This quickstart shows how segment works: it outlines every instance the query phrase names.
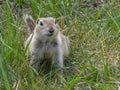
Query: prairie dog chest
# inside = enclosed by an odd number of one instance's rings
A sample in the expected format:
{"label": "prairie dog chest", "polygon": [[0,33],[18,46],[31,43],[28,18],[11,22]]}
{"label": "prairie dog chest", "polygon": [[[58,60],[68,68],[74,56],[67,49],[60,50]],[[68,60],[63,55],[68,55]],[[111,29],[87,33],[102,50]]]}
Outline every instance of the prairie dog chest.
{"label": "prairie dog chest", "polygon": [[45,42],[44,44],[43,42],[43,47],[40,49],[42,49],[42,53],[45,58],[52,58],[55,54],[57,50],[58,46],[59,45],[55,42]]}
{"label": "prairie dog chest", "polygon": [[52,53],[56,51],[58,46],[57,42],[46,42],[43,44],[43,48],[42,48],[45,54],[46,53]]}

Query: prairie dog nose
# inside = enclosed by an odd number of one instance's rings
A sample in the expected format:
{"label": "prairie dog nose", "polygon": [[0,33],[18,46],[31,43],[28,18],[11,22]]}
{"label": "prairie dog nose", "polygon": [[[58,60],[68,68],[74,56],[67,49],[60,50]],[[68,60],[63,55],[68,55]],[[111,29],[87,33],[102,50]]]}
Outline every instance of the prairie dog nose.
{"label": "prairie dog nose", "polygon": [[50,33],[54,33],[54,30],[52,26],[49,30]]}

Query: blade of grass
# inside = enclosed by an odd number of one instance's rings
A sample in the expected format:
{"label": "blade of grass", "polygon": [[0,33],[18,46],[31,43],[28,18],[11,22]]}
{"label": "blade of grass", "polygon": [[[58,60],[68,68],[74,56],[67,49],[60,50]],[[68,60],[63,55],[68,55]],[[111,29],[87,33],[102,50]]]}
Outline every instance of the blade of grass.
{"label": "blade of grass", "polygon": [[[111,14],[111,12],[107,12],[108,15],[112,20],[115,24],[118,30],[120,27],[119,26]],[[120,33],[120,30],[119,31]]]}
{"label": "blade of grass", "polygon": [[3,77],[6,89],[6,90],[10,90],[10,87],[8,79],[6,73],[2,64],[2,60],[3,62],[2,57],[0,57],[0,69],[2,73],[2,77]]}

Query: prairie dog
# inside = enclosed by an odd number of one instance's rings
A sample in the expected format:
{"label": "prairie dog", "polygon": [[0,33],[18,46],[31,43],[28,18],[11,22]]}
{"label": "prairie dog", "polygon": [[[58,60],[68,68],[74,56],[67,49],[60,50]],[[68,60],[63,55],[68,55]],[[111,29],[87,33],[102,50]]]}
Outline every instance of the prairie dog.
{"label": "prairie dog", "polygon": [[[28,50],[27,55],[28,53],[31,57],[30,61],[30,65],[36,69],[37,70],[39,70],[40,66],[40,65],[41,60],[48,59],[46,60],[51,60],[51,62],[55,63],[61,68],[62,68],[64,63],[63,61],[64,57],[69,55],[69,39],[68,37],[63,35],[60,31],[60,28],[58,24],[56,23],[54,18],[52,17],[42,18],[38,18],[36,24],[34,21],[31,16],[27,15],[25,17],[24,16],[25,22],[28,27],[30,32],[30,36],[28,38],[25,43],[25,47],[28,46]],[[28,45],[29,43],[29,47]]]}

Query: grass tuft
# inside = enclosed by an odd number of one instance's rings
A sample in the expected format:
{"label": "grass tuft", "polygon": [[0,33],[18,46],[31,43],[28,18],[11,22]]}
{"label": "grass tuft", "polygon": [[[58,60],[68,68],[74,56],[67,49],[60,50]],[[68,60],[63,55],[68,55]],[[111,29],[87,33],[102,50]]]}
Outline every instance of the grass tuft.
{"label": "grass tuft", "polygon": [[[120,2],[116,1],[108,0],[108,3],[104,2],[103,5],[94,6],[94,0],[90,1],[80,0],[42,0],[44,1],[38,0],[4,0],[0,5],[0,90],[8,90],[12,89],[17,90],[115,90],[120,89],[120,31]],[[26,31],[26,27],[23,19],[23,15],[27,13],[31,14],[36,21],[38,17],[51,17],[49,16],[55,17],[58,21],[62,29],[62,32],[69,36],[71,41],[70,46],[70,56],[65,59],[65,64],[63,70],[63,76],[59,75],[58,70],[52,69],[51,67],[50,72],[46,73],[41,70],[40,76],[29,64],[29,60],[27,60],[25,54],[27,47],[24,51],[23,44],[27,37]]]}

